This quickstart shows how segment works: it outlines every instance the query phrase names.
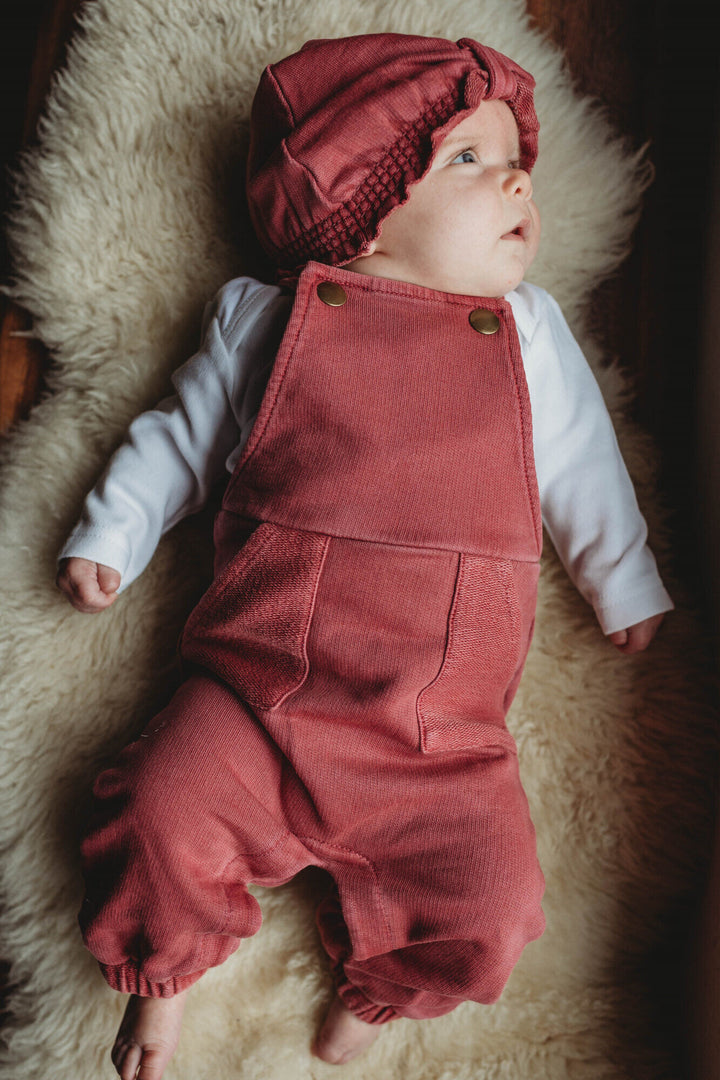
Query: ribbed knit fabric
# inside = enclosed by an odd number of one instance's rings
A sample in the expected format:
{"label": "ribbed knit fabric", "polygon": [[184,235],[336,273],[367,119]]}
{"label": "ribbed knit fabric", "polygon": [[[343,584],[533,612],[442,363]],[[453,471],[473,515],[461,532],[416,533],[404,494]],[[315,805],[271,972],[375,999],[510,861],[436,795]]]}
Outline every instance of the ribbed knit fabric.
{"label": "ribbed knit fabric", "polygon": [[[526,943],[542,933],[542,878],[512,738],[504,724],[531,638],[541,536],[528,399],[512,315],[505,301],[456,296],[312,263],[302,273],[290,319],[256,423],[229,486],[216,527],[216,579],[188,620],[180,649],[190,676],[164,711],[96,783],[97,817],[83,846],[89,894],[81,918],[87,942],[113,987],[162,997],[188,985],[260,927],[260,910],[245,886],[280,884],[311,863],[331,872],[337,889],[317,913],[342,1000],[366,1022],[442,1015],[463,1000],[495,1001]],[[498,332],[486,335],[473,330],[468,317],[478,306],[498,314]],[[346,302],[330,308],[317,293],[323,281],[342,286]]]}

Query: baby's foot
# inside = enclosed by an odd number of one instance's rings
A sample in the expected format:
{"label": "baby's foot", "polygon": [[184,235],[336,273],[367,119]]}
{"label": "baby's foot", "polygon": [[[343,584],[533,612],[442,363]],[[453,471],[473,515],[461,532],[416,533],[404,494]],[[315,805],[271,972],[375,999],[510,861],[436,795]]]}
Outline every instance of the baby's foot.
{"label": "baby's foot", "polygon": [[111,1054],[113,1063],[122,1080],[157,1080],[162,1077],[164,1070],[177,1046],[187,990],[169,998],[158,998],[131,996],[118,1032]]}
{"label": "baby's foot", "polygon": [[324,1061],[335,1064],[346,1063],[360,1054],[372,1044],[380,1033],[380,1026],[368,1024],[361,1020],[346,1008],[340,998],[336,995],[324,1023],[312,1047],[312,1052]]}

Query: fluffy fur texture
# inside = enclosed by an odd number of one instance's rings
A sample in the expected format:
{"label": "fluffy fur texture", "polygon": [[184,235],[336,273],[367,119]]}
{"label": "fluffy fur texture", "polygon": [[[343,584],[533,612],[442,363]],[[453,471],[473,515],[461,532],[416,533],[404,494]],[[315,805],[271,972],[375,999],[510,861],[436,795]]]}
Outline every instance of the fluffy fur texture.
{"label": "fluffy fur texture", "polygon": [[[11,236],[17,273],[11,294],[34,314],[36,332],[54,352],[49,393],[5,449],[2,497],[3,695],[2,833],[4,900],[2,953],[12,961],[11,1015],[2,1076],[16,1080],[93,1080],[114,1075],[107,1053],[123,1007],[83,949],[74,919],[82,895],[76,845],[95,773],[142,725],[173,682],[175,644],[183,619],[209,578],[209,514],[187,521],[163,542],[149,570],[109,611],[93,617],[75,613],[53,587],[56,553],[93,482],[131,417],[166,391],[168,373],[192,351],[204,301],[233,274],[267,271],[249,234],[241,182],[251,96],[262,68],[314,37],[386,30],[478,39],[512,55],[536,77],[542,148],[534,178],[545,238],[531,278],[555,293],[598,371],[601,358],[581,328],[590,289],[625,256],[648,170],[642,159],[613,135],[597,108],[574,94],[559,52],[527,27],[521,0],[96,0],[86,6],[66,68],[54,82],[38,141],[21,164]],[[547,545],[536,637],[509,723],[517,739],[547,882],[545,936],[526,950],[500,1002],[490,1008],[466,1004],[439,1021],[392,1023],[365,1057],[343,1068],[343,1076],[433,1080],[661,1078],[673,1076],[671,1056],[653,1023],[652,954],[665,955],[672,918],[698,882],[708,814],[712,737],[696,623],[666,572],[679,607],[648,654],[624,659],[605,640]],[[280,890],[257,890],[266,921],[260,933],[191,990],[183,1038],[167,1080],[301,1080],[337,1074],[309,1055],[309,1043],[329,1001],[331,986],[312,920],[320,872],[308,872]],[[628,391],[616,370],[599,373],[662,565],[667,568],[666,532],[653,490],[652,452],[645,438],[621,418]]]}

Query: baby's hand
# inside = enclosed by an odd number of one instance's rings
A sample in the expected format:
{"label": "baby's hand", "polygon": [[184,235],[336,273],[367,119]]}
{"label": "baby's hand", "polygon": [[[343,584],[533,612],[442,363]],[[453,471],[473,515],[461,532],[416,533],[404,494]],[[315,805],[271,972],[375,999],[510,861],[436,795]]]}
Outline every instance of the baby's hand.
{"label": "baby's hand", "polygon": [[73,557],[61,560],[56,580],[57,586],[67,597],[72,605],[79,611],[85,613],[93,613],[98,612],[110,606],[116,598],[121,579],[120,573],[114,569],[82,558]]}
{"label": "baby's hand", "polygon": [[664,618],[662,613],[646,619],[624,630],[620,630],[608,635],[609,640],[624,654],[633,654],[644,650],[654,637]]}

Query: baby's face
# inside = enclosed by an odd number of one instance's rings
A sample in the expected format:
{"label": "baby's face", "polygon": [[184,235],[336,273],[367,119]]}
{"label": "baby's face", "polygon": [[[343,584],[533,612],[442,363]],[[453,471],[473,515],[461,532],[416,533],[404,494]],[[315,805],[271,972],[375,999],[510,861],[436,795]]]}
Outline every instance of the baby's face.
{"label": "baby's face", "polygon": [[429,172],[410,189],[409,201],[393,210],[381,225],[381,233],[367,254],[347,265],[348,270],[410,282],[441,291],[487,297],[502,296],[519,285],[536,254],[540,233],[539,214],[533,200],[530,175],[518,167],[520,154],[518,130],[512,111],[503,100],[483,101],[476,111],[457,124],[439,146]]}

